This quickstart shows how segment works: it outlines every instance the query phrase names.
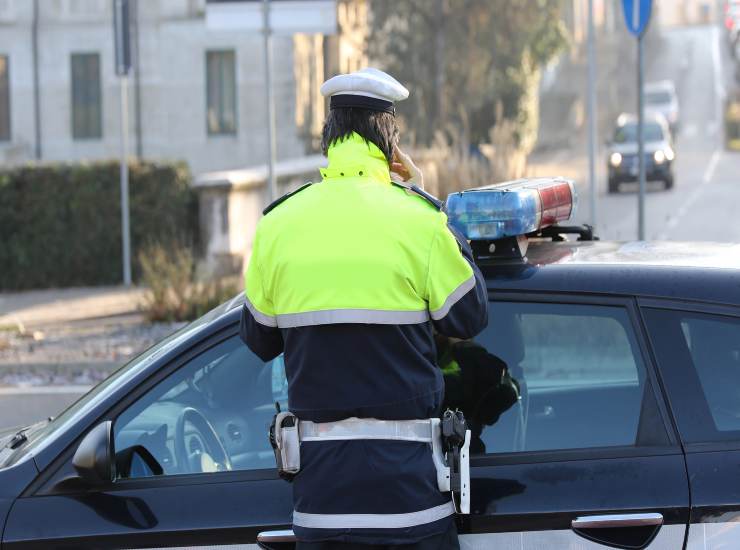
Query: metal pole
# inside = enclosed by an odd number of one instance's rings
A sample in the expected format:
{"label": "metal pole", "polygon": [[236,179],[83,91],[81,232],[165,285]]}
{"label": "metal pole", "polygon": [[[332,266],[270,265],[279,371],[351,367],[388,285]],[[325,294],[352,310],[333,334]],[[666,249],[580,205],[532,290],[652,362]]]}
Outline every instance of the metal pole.
{"label": "metal pole", "polygon": [[130,231],[129,208],[129,176],[127,160],[128,156],[128,75],[123,75],[120,79],[121,95],[121,147],[120,170],[121,209],[122,227],[123,272],[123,285],[130,286],[132,282],[131,269]]}
{"label": "metal pole", "polygon": [[32,34],[32,53],[33,75],[34,91],[33,89],[34,112],[34,126],[35,144],[34,151],[36,160],[41,160],[42,156],[42,144],[40,100],[39,65],[38,37],[39,21],[39,7],[38,0],[34,0],[33,5]]}
{"label": "metal pole", "polygon": [[272,73],[272,40],[270,22],[270,4],[269,0],[262,0],[263,14],[264,58],[265,69],[268,133],[268,195],[270,203],[277,198],[277,190],[275,169],[276,159],[276,137],[275,106],[273,90]]}
{"label": "metal pole", "polygon": [[643,34],[638,35],[638,155],[639,177],[638,221],[638,240],[645,240],[645,198],[646,182],[644,146],[644,89],[643,91],[644,69]]}
{"label": "metal pole", "polygon": [[596,95],[595,88],[596,84],[595,49],[595,38],[593,4],[593,0],[588,0],[588,73],[587,100],[588,122],[588,139],[589,173],[591,226],[595,227],[597,215],[596,210],[597,181],[595,160],[596,152],[596,135],[597,131],[596,116]]}

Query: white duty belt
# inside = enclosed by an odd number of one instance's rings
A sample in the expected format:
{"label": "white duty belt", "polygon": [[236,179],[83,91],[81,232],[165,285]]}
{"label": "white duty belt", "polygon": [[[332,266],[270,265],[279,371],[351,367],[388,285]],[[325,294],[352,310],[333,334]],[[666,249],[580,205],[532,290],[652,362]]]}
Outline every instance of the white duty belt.
{"label": "white duty belt", "polygon": [[[446,460],[443,445],[440,418],[434,418],[419,420],[382,420],[356,417],[334,422],[320,423],[298,420],[291,412],[280,412],[276,417],[276,455],[278,459],[278,468],[289,474],[297,474],[300,470],[300,443],[307,442],[349,440],[387,440],[429,443],[432,448],[433,461],[436,469],[438,486],[441,492],[451,492],[451,466]],[[459,503],[458,513],[470,514],[470,483],[469,450],[471,432],[467,430],[460,451],[459,472],[460,476]]]}

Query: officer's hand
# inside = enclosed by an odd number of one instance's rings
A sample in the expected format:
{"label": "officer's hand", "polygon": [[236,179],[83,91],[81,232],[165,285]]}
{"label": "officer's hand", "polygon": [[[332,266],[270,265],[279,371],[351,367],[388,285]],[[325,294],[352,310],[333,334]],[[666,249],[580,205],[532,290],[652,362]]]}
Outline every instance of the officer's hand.
{"label": "officer's hand", "polygon": [[423,180],[423,175],[420,169],[414,164],[409,155],[402,152],[398,146],[395,146],[392,162],[390,166],[391,174],[402,180],[404,182],[418,187],[424,189]]}

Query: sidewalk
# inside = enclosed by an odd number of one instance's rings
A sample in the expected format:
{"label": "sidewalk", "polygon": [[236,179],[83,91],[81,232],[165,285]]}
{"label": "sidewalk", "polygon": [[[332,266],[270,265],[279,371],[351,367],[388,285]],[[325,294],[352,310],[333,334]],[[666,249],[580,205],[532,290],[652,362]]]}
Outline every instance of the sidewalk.
{"label": "sidewalk", "polygon": [[146,289],[117,287],[92,287],[88,288],[56,289],[9,293],[0,293],[0,386],[89,386],[103,379],[114,369],[181,327],[184,323],[148,323],[139,309]]}
{"label": "sidewalk", "polygon": [[20,326],[30,329],[52,324],[62,324],[76,321],[130,314],[138,314],[139,306],[146,291],[139,288],[111,287],[90,287],[88,288],[53,289],[6,293],[0,293],[0,327]]}

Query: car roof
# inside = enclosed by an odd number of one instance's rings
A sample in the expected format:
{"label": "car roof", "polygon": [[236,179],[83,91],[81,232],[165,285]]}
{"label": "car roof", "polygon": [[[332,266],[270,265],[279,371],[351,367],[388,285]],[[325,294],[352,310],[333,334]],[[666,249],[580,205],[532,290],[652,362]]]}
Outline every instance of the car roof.
{"label": "car roof", "polygon": [[[532,292],[536,293],[605,294],[704,302],[736,306],[740,307],[740,244],[704,242],[642,241],[623,242],[613,241],[555,241],[531,239],[525,260],[495,260],[479,263],[489,288],[494,291]],[[243,292],[211,313],[215,317],[225,314],[246,303]]]}
{"label": "car roof", "polygon": [[[740,307],[740,244],[703,242],[643,241],[622,242],[614,241],[556,241],[531,239],[525,260],[492,260],[478,263],[490,290],[523,293],[562,293],[586,295],[616,295],[710,303]],[[210,313],[214,317],[221,317],[246,303],[243,292]]]}
{"label": "car roof", "polygon": [[669,242],[616,242],[612,241],[562,242],[538,241],[532,240],[524,261],[491,261],[481,266],[491,289],[542,292],[564,292],[584,294],[611,294],[707,302],[740,306],[740,244]]}
{"label": "car roof", "polygon": [[644,88],[646,92],[661,91],[666,91],[675,94],[675,86],[673,82],[669,80],[661,80],[663,81],[658,81],[646,83]]}

